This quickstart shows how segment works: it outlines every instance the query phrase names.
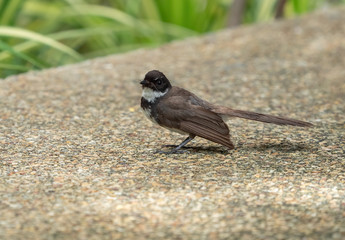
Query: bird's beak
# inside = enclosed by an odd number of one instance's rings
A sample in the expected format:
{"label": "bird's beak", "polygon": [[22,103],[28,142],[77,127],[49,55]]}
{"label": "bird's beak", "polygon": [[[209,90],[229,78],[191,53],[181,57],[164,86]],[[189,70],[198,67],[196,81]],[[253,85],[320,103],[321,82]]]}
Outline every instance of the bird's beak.
{"label": "bird's beak", "polygon": [[148,87],[150,83],[145,79],[140,82],[140,83],[142,86],[143,87]]}

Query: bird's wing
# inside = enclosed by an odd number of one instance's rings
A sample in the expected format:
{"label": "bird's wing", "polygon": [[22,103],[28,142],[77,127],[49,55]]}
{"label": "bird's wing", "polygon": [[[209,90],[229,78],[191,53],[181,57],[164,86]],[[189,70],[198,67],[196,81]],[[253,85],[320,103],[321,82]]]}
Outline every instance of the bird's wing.
{"label": "bird's wing", "polygon": [[224,122],[221,117],[221,116],[207,109],[202,106],[192,103],[191,98],[186,96],[183,97],[179,96],[169,96],[168,98],[164,98],[158,105],[157,110],[158,119],[162,119],[164,115],[164,127],[173,128],[180,130],[184,132],[198,136],[223,145],[228,147],[232,149],[234,146],[230,140],[230,136],[228,126]]}

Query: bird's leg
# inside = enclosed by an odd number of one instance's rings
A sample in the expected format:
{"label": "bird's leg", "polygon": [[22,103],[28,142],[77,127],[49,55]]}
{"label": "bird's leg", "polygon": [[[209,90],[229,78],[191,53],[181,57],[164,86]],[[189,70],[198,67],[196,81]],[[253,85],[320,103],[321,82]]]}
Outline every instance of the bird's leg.
{"label": "bird's leg", "polygon": [[176,151],[182,148],[183,147],[189,142],[194,139],[195,136],[190,136],[192,135],[189,136],[180,144],[174,149]]}
{"label": "bird's leg", "polygon": [[164,152],[166,151],[157,151],[157,153],[166,153],[164,154],[176,153],[189,142],[195,138],[195,135],[191,135],[193,134],[190,135],[180,144],[174,149],[170,151]]}

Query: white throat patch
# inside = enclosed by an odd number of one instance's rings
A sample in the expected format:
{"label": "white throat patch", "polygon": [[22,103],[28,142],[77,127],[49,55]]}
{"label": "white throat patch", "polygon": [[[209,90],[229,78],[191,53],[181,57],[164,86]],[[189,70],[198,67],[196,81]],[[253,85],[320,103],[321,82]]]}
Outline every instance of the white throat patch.
{"label": "white throat patch", "polygon": [[169,89],[165,89],[167,90],[163,92],[155,91],[150,88],[145,87],[142,92],[142,97],[148,101],[149,102],[153,102],[158,98],[162,97],[163,96],[167,93]]}

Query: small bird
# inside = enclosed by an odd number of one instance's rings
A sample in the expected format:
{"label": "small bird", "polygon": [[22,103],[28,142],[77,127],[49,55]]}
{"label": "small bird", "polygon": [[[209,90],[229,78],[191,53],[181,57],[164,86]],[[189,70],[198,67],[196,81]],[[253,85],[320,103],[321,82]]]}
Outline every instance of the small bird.
{"label": "small bird", "polygon": [[230,149],[234,149],[234,146],[230,139],[229,128],[222,118],[227,117],[237,117],[252,120],[280,125],[288,125],[302,127],[310,127],[314,124],[298,120],[253,112],[233,109],[228,107],[216,105],[203,100],[192,93],[180,87],[172,86],[170,82],[164,74],[156,69],[148,72],[140,83],[142,87],[141,107],[148,119],[165,128],[188,136],[183,142],[172,150],[167,152],[161,151],[157,151],[160,153],[176,153],[189,142],[197,136],[201,137],[216,143],[226,146]]}

